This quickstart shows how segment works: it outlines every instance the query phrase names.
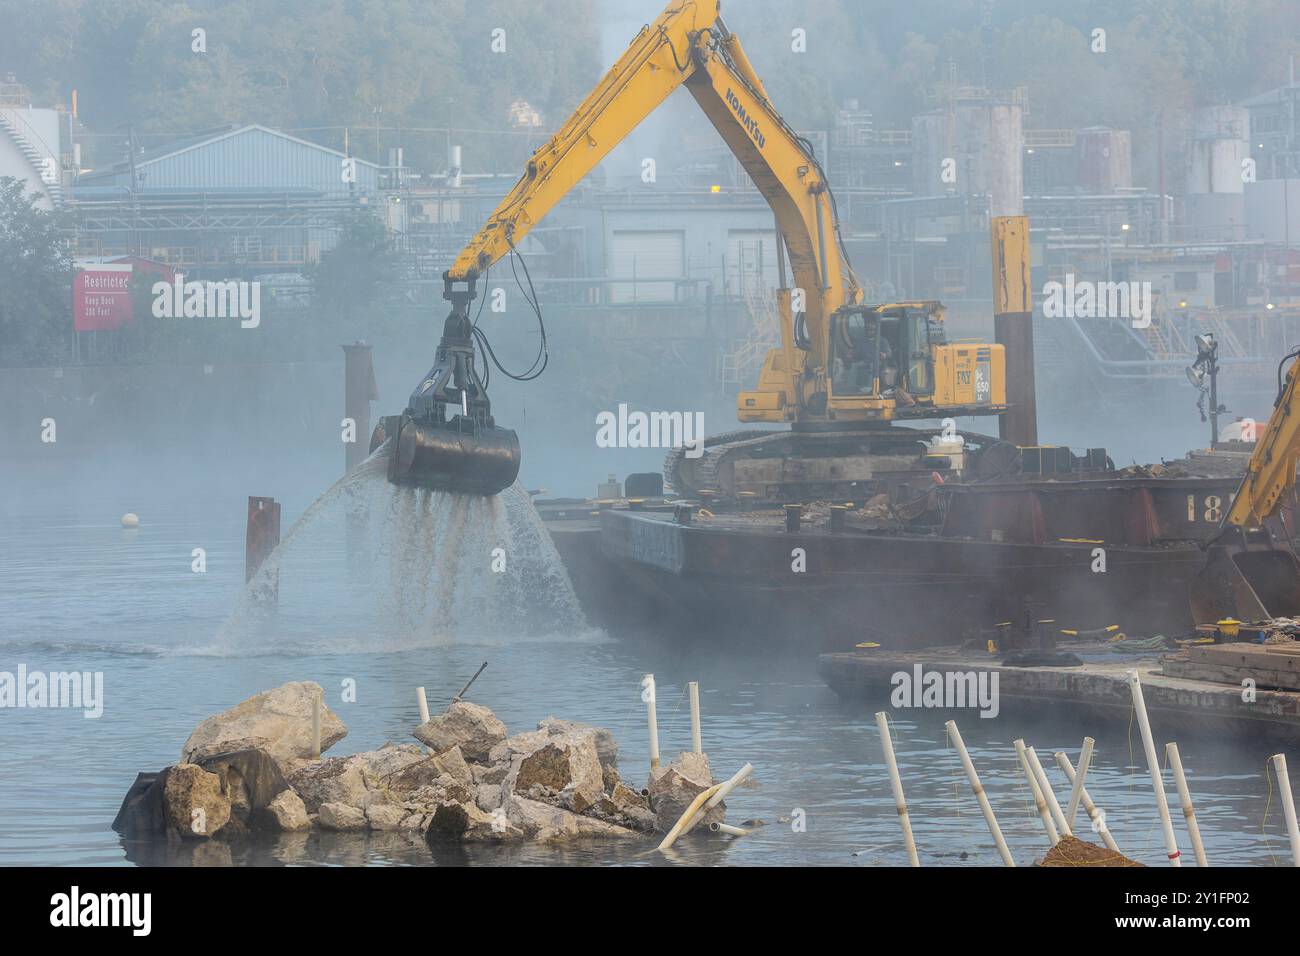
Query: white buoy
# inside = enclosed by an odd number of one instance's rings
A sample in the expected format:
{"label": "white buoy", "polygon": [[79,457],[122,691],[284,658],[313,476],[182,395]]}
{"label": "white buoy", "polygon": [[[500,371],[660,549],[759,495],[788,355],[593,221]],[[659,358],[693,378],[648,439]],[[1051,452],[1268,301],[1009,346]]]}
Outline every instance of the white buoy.
{"label": "white buoy", "polygon": [[1300,828],[1297,824],[1296,810],[1290,784],[1285,755],[1280,753],[1271,757],[1278,780],[1281,793],[1281,799],[1292,851],[1293,865],[1300,866]]}
{"label": "white buoy", "polygon": [[427,724],[430,719],[430,714],[428,706],[425,688],[421,686],[416,688],[417,702],[420,720],[421,725]]}
{"label": "white buoy", "polygon": [[1178,748],[1176,742],[1169,742],[1166,746],[1166,752],[1176,784],[1198,867],[1209,866],[1195,815],[1191,795],[1186,780]]}
{"label": "white buoy", "polygon": [[137,514],[128,512],[121,517],[121,525],[125,528],[139,528],[140,520]]}
{"label": "white buoy", "polygon": [[[1121,852],[1105,823],[1105,816],[1104,811],[1097,807],[1084,787],[1080,790],[1081,801],[1084,808],[1089,817],[1094,831],[1098,833],[1107,847],[1115,853]],[[1075,780],[1075,771],[1067,756],[1062,752],[1056,752],[1055,756],[1058,764],[1071,782]]]}
{"label": "white buoy", "polygon": [[1127,677],[1140,730],[1158,809],[1169,861],[1172,866],[1181,867],[1181,854],[1177,846],[1176,839],[1168,807],[1167,800],[1140,682],[1138,673],[1135,669],[1127,672]]}
{"label": "white buoy", "polygon": [[649,733],[650,766],[652,771],[660,767],[660,756],[658,736],[656,706],[656,686],[653,674],[645,674],[642,683],[642,695],[647,705]]}
{"label": "white buoy", "polygon": [[1051,846],[1055,846],[1060,840],[1060,836],[1054,823],[1043,794],[1033,770],[1029,763],[1026,746],[1023,739],[1016,739],[1014,744],[1019,762],[1028,782],[1035,805]]}
{"label": "white buoy", "polygon": [[693,752],[697,754],[703,754],[702,745],[699,688],[698,682],[693,681],[688,683],[688,687],[690,707]]}
{"label": "white buoy", "polygon": [[1015,864],[997,821],[957,727],[955,721],[949,720],[946,725],[949,736],[957,750],[969,781],[983,813],[987,824],[1004,864],[1013,868]]}
{"label": "white buoy", "polygon": [[1033,746],[1026,746],[1026,755],[1046,802],[1054,823],[1061,837],[1072,836],[1072,831],[1066,820],[1042,765]]}
{"label": "white buoy", "polygon": [[1087,771],[1089,767],[1096,741],[1090,737],[1084,737],[1077,772],[1072,784],[1070,797],[1066,812],[1066,821],[1072,832],[1080,800]]}
{"label": "white buoy", "polygon": [[909,864],[913,867],[920,867],[919,858],[911,826],[906,803],[888,725],[887,712],[881,711],[876,714],[876,722],[881,735],[882,746],[889,775],[894,799],[909,859]]}

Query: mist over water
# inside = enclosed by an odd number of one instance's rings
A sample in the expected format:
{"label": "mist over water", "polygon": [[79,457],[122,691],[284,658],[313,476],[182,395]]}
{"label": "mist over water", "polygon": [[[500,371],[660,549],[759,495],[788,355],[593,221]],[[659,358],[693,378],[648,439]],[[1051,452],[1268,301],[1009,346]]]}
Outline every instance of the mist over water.
{"label": "mist over water", "polygon": [[212,653],[262,653],[393,651],[464,641],[483,643],[596,635],[588,629],[565,568],[527,494],[518,483],[496,496],[484,497],[393,485],[386,480],[386,445],[320,496],[295,523],[244,590],[234,613],[217,632]]}

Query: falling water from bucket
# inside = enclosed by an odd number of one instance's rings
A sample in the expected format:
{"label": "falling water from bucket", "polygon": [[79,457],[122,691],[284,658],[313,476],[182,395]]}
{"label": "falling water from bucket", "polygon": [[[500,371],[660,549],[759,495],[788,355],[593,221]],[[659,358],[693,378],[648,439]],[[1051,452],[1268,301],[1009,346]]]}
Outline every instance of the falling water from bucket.
{"label": "falling water from bucket", "polygon": [[[517,483],[494,497],[479,497],[389,484],[385,474],[386,450],[382,448],[314,501],[248,584],[234,613],[218,633],[218,643],[252,648],[312,651],[396,650],[454,642],[506,643],[537,638],[582,638],[591,636],[563,564],[526,492]],[[267,586],[279,576],[279,603],[262,600]]]}

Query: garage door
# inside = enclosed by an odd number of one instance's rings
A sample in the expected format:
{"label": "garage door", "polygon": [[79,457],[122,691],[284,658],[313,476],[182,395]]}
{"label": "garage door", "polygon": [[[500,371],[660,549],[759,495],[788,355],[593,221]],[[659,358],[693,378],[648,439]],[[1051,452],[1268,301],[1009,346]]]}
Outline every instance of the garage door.
{"label": "garage door", "polygon": [[743,292],[745,283],[760,283],[763,288],[774,289],[778,281],[778,266],[774,230],[733,230],[728,232],[727,267],[727,292],[732,295],[739,295]]}
{"label": "garage door", "polygon": [[677,231],[633,230],[635,231],[613,231],[610,276],[623,281],[612,283],[610,289],[610,301],[617,303],[674,301],[676,292],[676,283],[663,280],[681,278],[684,273],[684,232]]}

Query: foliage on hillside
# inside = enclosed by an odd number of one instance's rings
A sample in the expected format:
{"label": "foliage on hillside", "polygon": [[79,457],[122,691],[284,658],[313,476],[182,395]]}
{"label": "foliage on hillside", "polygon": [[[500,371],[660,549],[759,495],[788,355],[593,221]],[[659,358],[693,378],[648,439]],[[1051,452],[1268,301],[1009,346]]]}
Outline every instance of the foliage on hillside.
{"label": "foliage on hillside", "polygon": [[0,177],[0,291],[0,366],[59,364],[67,360],[72,338],[70,307],[72,266],[67,232],[61,227],[59,215],[36,207],[36,194],[26,192],[26,183],[11,177]]}

